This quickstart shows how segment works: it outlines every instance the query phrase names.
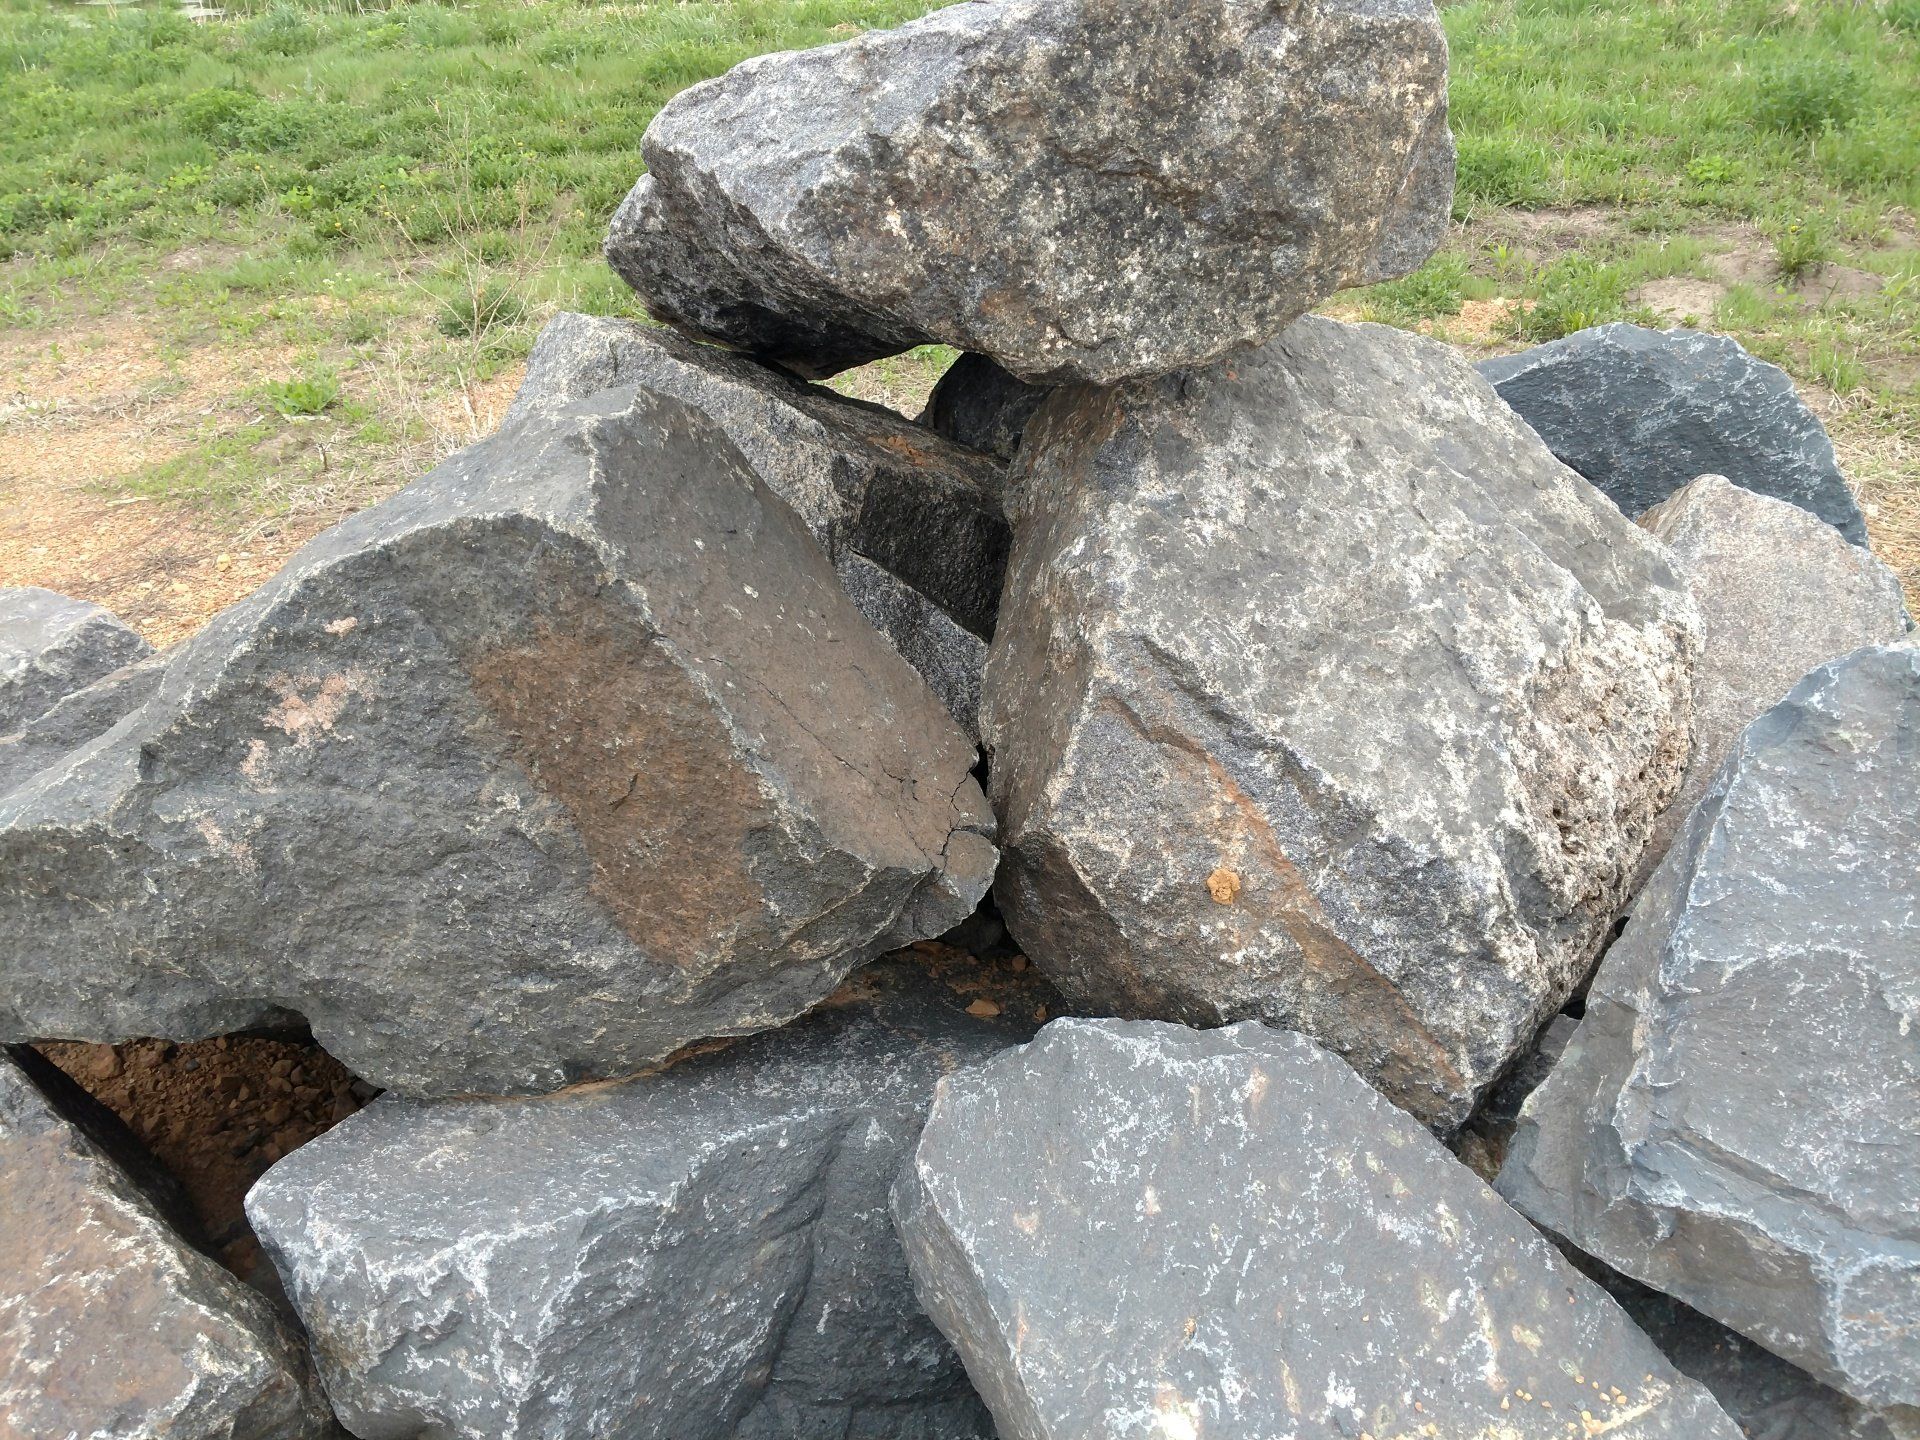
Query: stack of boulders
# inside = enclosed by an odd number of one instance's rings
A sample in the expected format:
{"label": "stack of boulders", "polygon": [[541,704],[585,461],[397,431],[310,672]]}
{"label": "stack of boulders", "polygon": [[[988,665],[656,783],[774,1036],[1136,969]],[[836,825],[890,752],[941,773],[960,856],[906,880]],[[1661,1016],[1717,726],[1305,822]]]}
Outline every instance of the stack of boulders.
{"label": "stack of boulders", "polygon": [[[607,256],[669,329],[565,315],[546,328],[502,430],[311,543],[268,585],[162,656],[97,610],[39,592],[0,593],[0,1041],[0,1435],[386,1440],[1163,1440],[1920,1435],[1920,658],[1823,435],[1780,374],[1722,340],[1612,326],[1481,367],[1430,339],[1306,314],[1332,291],[1415,269],[1443,237],[1453,191],[1443,32],[1426,0],[991,0],[817,51],[755,59],[669,103],[643,140],[648,171],[614,219]],[[302,1029],[385,1095],[273,1166],[247,1203],[279,1282],[261,1296],[197,1253],[125,1135],[28,1044]],[[964,349],[917,423],[810,382],[929,341]]]}

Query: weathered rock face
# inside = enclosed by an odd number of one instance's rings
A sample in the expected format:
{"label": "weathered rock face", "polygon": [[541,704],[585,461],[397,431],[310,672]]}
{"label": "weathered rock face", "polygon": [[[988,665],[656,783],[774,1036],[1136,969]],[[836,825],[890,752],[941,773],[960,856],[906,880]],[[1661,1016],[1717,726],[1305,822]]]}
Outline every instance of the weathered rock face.
{"label": "weathered rock face", "polygon": [[1445,116],[1447,51],[1438,17],[1426,0],[1313,0],[1283,7],[1241,0],[1003,0],[946,8],[908,25],[812,51],[759,57],[674,97],[642,140],[648,170],[613,220],[606,254],[659,318],[817,376],[935,339],[988,356],[1028,381],[1112,382],[1198,364],[1273,335],[1334,289],[1409,271],[1435,249],[1450,213],[1454,151]]}
{"label": "weathered rock face", "polygon": [[337,1434],[298,1340],[264,1299],[177,1236],[149,1200],[95,1143],[63,1117],[13,1060],[0,1051],[0,1433],[23,1440],[73,1436],[107,1440],[315,1440]]}
{"label": "weathered rock face", "polygon": [[959,357],[943,374],[931,394],[919,422],[962,445],[1011,461],[1014,457],[1027,424],[1049,392],[1049,387],[1026,384],[984,355],[967,354]]}
{"label": "weathered rock face", "polygon": [[984,456],[952,444],[885,408],[855,401],[742,358],[650,326],[564,313],[543,328],[510,419],[528,406],[575,402],[611,385],[633,386],[685,402],[716,422],[766,486],[795,509],[837,565],[849,553],[864,557],[893,578],[903,606],[924,597],[981,638],[991,637],[1010,541],[1002,504],[1003,468]]}
{"label": "weathered rock face", "polygon": [[634,1080],[532,1100],[419,1103],[387,1097],[275,1166],[249,1196],[248,1211],[310,1328],[331,1395],[349,1427],[368,1437],[428,1434],[477,1440],[721,1440],[989,1440],[993,1430],[951,1350],[918,1308],[886,1210],[887,1190],[918,1133],[938,1077],[1032,1035],[1040,990],[971,969],[936,978],[909,957],[859,972],[833,1001],[780,1031],[702,1050]]}
{"label": "weathered rock face", "polygon": [[64,697],[151,652],[149,644],[97,603],[75,600],[42,588],[0,589],[0,738],[41,717]]}
{"label": "weathered rock face", "polygon": [[1860,1405],[1740,1335],[1670,1298],[1611,1271],[1594,1277],[1681,1372],[1703,1384],[1748,1440],[1920,1440],[1920,1410],[1876,1411]]}
{"label": "weathered rock face", "polygon": [[138,708],[152,695],[165,671],[166,657],[152,654],[112,672],[57,701],[43,713],[8,734],[0,735],[0,794],[64,758]]}
{"label": "weathered rock face", "polygon": [[1920,1056],[1913,1033],[1920,1016],[1920,805],[1920,649],[1873,646],[1816,669],[1779,705],[1748,728],[1654,877],[1595,979],[1580,1030],[1546,1083],[1530,1097],[1498,1183],[1519,1208],[1575,1245],[1738,1330],[1868,1405],[1920,1403],[1920,1104]]}
{"label": "weathered rock face", "polygon": [[362,1077],[414,1094],[530,1092],[639,1068],[700,1037],[764,1029],[797,1015],[873,954],[946,929],[972,911],[994,869],[991,816],[969,772],[976,752],[916,676],[857,614],[803,523],[761,483],[711,420],[666,396],[613,389],[575,407],[535,408],[411,487],[316,539],[266,586],[175,652],[157,690],[134,715],[0,798],[0,1038],[192,1038],[305,1016],[319,1041]]}
{"label": "weathered rock face", "polygon": [[1619,322],[1591,329],[1523,352],[1480,362],[1480,371],[1559,458],[1593,482],[1631,516],[1637,516],[1701,474],[1723,475],[1742,487],[1790,502],[1825,520],[1858,547],[1868,544],[1864,521],[1822,425],[1800,400],[1785,372],[1753,357],[1731,338],[1678,329],[1661,332]]}
{"label": "weathered rock face", "polygon": [[921,1303],[958,1349],[1005,1440],[1160,1440],[1164,1437],[1552,1436],[1590,1415],[1610,1436],[1732,1440],[1739,1435],[1702,1388],[1678,1375],[1619,1309],[1429,1135],[1305,1037],[1249,1024],[1203,1033],[1155,1023],[1059,1021],[1031,1044],[943,1082],[922,1136],[894,1190],[893,1209]]}
{"label": "weathered rock face", "polygon": [[1397,331],[1307,318],[1262,350],[1150,385],[1057,391],[1030,426],[1013,482],[1018,537],[986,681],[983,721],[1007,855],[996,894],[1014,936],[1081,1009],[1201,1024],[1252,1017],[1307,1031],[1428,1122],[1453,1125],[1584,976],[1655,818],[1676,790],[1686,756],[1693,608],[1660,546],[1554,459],[1451,350]]}
{"label": "weathered rock face", "polygon": [[1680,794],[1667,811],[1641,864],[1650,872],[1705,791],[1745,726],[1773,706],[1814,666],[1863,646],[1902,639],[1908,626],[1899,579],[1864,548],[1847,544],[1834,529],[1796,506],[1742,488],[1719,476],[1702,476],[1639,518],[1642,525],[1666,544],[1701,613],[1701,643],[1694,681],[1694,748]]}
{"label": "weathered rock face", "polygon": [[980,702],[988,644],[939,607],[877,565],[852,552],[843,552],[835,563],[837,576],[854,605],[921,677],[964,732],[978,744]]}

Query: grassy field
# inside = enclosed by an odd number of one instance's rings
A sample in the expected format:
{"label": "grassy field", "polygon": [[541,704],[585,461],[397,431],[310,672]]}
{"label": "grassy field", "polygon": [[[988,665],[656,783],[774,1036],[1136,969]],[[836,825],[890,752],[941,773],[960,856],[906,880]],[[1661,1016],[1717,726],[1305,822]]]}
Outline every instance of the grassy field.
{"label": "grassy field", "polygon": [[[279,3],[195,21],[169,5],[0,3],[0,583],[44,583],[102,599],[167,641],[257,582],[315,529],[390,490],[495,422],[540,321],[557,308],[638,313],[597,255],[606,218],[639,172],[638,139],[655,108],[682,87],[758,51],[821,43],[933,8],[903,1],[480,0],[472,4]],[[1862,492],[1878,547],[1920,587],[1920,0],[1469,0],[1446,8],[1461,163],[1455,230],[1445,251],[1413,278],[1333,300],[1328,310],[1422,328],[1476,349],[1516,346],[1617,317],[1721,329],[1789,369],[1827,421]],[[934,348],[844,377],[845,388],[910,407],[947,356]]]}

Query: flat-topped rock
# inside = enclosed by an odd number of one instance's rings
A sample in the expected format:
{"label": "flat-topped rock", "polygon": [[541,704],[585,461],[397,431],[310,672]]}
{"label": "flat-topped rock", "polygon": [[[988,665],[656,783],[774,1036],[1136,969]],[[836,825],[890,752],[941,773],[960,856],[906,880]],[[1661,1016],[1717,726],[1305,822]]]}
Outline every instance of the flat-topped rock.
{"label": "flat-topped rock", "polygon": [[0,588],[0,738],[38,719],[66,696],[151,652],[148,642],[102,607],[36,587]]}
{"label": "flat-topped rock", "polygon": [[95,1141],[62,1113],[13,1058],[0,1049],[0,1434],[32,1440],[85,1435],[90,1440],[326,1440],[338,1434],[298,1337],[273,1311],[268,1301],[181,1239],[153,1202]]}
{"label": "flat-topped rock", "polygon": [[313,541],[269,584],[173,652],[154,692],[119,724],[0,797],[0,1039],[195,1038],[303,1017],[326,1048],[370,1082],[411,1093],[519,1093],[634,1071],[699,1038],[771,1028],[802,1012],[873,955],[948,928],[970,914],[994,872],[993,820],[970,773],[977,751],[915,674],[856,611],[806,525],[756,474],[718,424],[687,403],[653,391],[612,388],[574,405],[534,401],[497,435]]}
{"label": "flat-topped rock", "polygon": [[1056,390],[1030,423],[1010,484],[1017,538],[986,680],[982,718],[1006,853],[995,893],[1014,937],[1082,1011],[1210,1025],[1250,1017],[1309,1032],[1423,1120],[1451,1128],[1589,972],[1656,819],[1674,795],[1686,761],[1695,611],[1663,548],[1555,459],[1453,350],[1395,330],[1308,318],[1262,349],[1154,383]]}
{"label": "flat-topped rock", "polygon": [[1702,474],[1722,475],[1742,487],[1792,503],[1824,520],[1857,546],[1867,545],[1865,523],[1823,426],[1799,398],[1786,372],[1749,354],[1732,338],[1680,329],[1663,332],[1615,322],[1518,353],[1484,360],[1478,368],[1561,459],[1601,489],[1629,516],[1637,516]]}
{"label": "flat-topped rock", "polygon": [[1813,670],[1782,702],[1746,729],[1644,892],[1594,980],[1581,1025],[1556,1068],[1525,1105],[1498,1186],[1520,1209],[1573,1244],[1739,1331],[1870,1407],[1915,1406],[1920,1400],[1920,1123],[1920,869],[1920,649],[1870,646]]}
{"label": "flat-topped rock", "polygon": [[1248,1023],[1204,1032],[1150,1022],[1057,1020],[1029,1044],[946,1079],[894,1193],[893,1210],[922,1305],[956,1346],[1005,1440],[1352,1440],[1363,1435],[1562,1440],[1570,1433],[1636,1440],[1735,1440],[1740,1434],[1702,1387],[1682,1377],[1607,1297],[1418,1124],[1305,1037]]}
{"label": "flat-topped rock", "polygon": [[1046,994],[1031,983],[977,964],[937,966],[913,954],[861,970],[828,1003],[780,1031],[704,1047],[633,1080],[529,1100],[416,1102],[388,1096],[277,1164],[249,1195],[248,1211],[310,1329],[334,1404],[355,1433],[504,1440],[992,1440],[992,1427],[950,1348],[918,1308],[886,1207],[887,1190],[919,1131],[938,1077],[1032,1035]]}
{"label": "flat-topped rock", "polygon": [[1279,8],[1236,0],[997,0],[949,7],[901,27],[810,51],[757,57],[678,95],[657,114],[641,143],[648,170],[613,220],[606,255],[658,318],[817,377],[932,340],[987,355],[1026,380],[1111,382],[1195,365],[1272,336],[1335,289],[1410,272],[1437,248],[1450,217],[1455,153],[1446,121],[1447,42],[1427,0],[1312,0]]}
{"label": "flat-topped rock", "polygon": [[1866,549],[1848,544],[1836,530],[1798,506],[1735,485],[1722,476],[1701,476],[1640,517],[1639,523],[1666,544],[1701,613],[1701,644],[1694,677],[1694,749],[1680,793],[1662,820],[1642,864],[1650,872],[1706,790],[1744,727],[1777,703],[1811,668],[1866,645],[1901,640],[1908,628],[1899,578]]}

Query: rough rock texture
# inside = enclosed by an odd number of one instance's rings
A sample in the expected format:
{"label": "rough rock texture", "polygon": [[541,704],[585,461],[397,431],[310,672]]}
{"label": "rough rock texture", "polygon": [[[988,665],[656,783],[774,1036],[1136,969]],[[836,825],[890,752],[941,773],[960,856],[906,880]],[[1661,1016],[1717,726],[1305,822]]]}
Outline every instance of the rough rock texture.
{"label": "rough rock texture", "polygon": [[1247,1023],[1203,1033],[1157,1023],[1058,1020],[1031,1044],[943,1082],[923,1134],[894,1190],[893,1211],[922,1305],[957,1347],[1004,1440],[1306,1440],[1441,1436],[1526,1440],[1607,1434],[1621,1440],[1738,1440],[1704,1389],[1678,1375],[1610,1300],[1417,1124],[1304,1037]]}
{"label": "rough rock texture", "polygon": [[1755,358],[1731,338],[1679,329],[1660,332],[1620,322],[1598,327],[1513,355],[1484,360],[1478,368],[1563,461],[1589,479],[1634,517],[1702,474],[1723,475],[1742,487],[1791,502],[1828,522],[1856,546],[1867,545],[1864,521],[1821,422],[1803,404],[1783,370]]}
{"label": "rough rock texture", "polygon": [[1920,1410],[1875,1411],[1860,1405],[1727,1328],[1670,1298],[1600,1266],[1594,1277],[1681,1372],[1705,1385],[1748,1440],[1920,1440]]}
{"label": "rough rock texture", "polygon": [[1779,705],[1747,729],[1653,878],[1595,979],[1580,1030],[1546,1083],[1530,1097],[1498,1183],[1519,1208],[1578,1247],[1736,1329],[1870,1406],[1920,1404],[1920,1043],[1920,804],[1920,649],[1868,647],[1815,670]]}
{"label": "rough rock texture", "polygon": [[405,491],[315,539],[277,578],[177,650],[152,698],[119,725],[0,798],[0,1038],[196,1038],[305,1016],[322,1045],[370,1082],[415,1093],[534,1091],[639,1068],[699,1037],[773,1027],[808,1007],[865,959],[965,918],[995,866],[991,816],[969,772],[977,753],[921,682],[857,613],[804,525],[753,473],[711,420],[671,397],[615,388],[577,406],[535,407]]}
{"label": "rough rock texture", "polygon": [[919,423],[965,446],[1011,461],[1016,453],[1026,426],[1049,392],[1049,387],[1026,384],[985,355],[961,355],[944,373],[932,391]]}
{"label": "rough rock texture", "polygon": [[1686,756],[1693,607],[1659,545],[1549,455],[1452,350],[1394,330],[1308,318],[1271,345],[1208,369],[1118,390],[1062,389],[1034,417],[1013,482],[1018,537],[987,675],[982,718],[1006,849],[998,903],[1026,951],[1083,1010],[1206,1024],[1252,1017],[1310,1032],[1423,1119],[1452,1126],[1584,977],[1654,819],[1674,794]]}
{"label": "rough rock texture", "polygon": [[181,1240],[149,1199],[97,1144],[59,1112],[13,1060],[0,1051],[0,1434],[15,1440],[312,1440],[337,1434],[297,1338],[275,1315],[266,1300]]}
{"label": "rough rock texture", "polygon": [[38,716],[8,734],[0,735],[0,794],[62,759],[107,730],[144,703],[157,687],[165,671],[166,657],[152,655],[127,665],[63,697]]}
{"label": "rough rock texture", "polygon": [[333,1399],[348,1426],[366,1437],[429,1435],[487,1440],[721,1440],[990,1440],[992,1430],[953,1353],[918,1309],[886,1208],[887,1190],[918,1133],[938,1076],[1032,1035],[1042,992],[1001,972],[956,966],[939,979],[910,956],[859,972],[831,1002],[781,1031],[709,1048],[631,1081],[530,1100],[418,1103],[386,1097],[274,1167],[249,1197],[249,1212],[309,1327]]}
{"label": "rough rock texture", "polygon": [[1899,640],[1908,629],[1903,594],[1895,574],[1863,548],[1847,544],[1835,530],[1794,505],[1736,486],[1722,476],[1701,476],[1640,517],[1640,524],[1668,545],[1701,613],[1701,642],[1694,680],[1694,749],[1679,796],[1663,817],[1641,865],[1651,872],[1747,724],[1773,706],[1814,666],[1869,644]]}
{"label": "rough rock texture", "polygon": [[979,743],[979,716],[987,643],[925,597],[876,564],[850,552],[843,552],[835,565],[838,578],[856,607],[921,677],[968,736]]}
{"label": "rough rock texture", "polygon": [[64,697],[151,652],[151,647],[139,635],[97,604],[71,599],[48,590],[28,587],[0,590],[0,738],[9,735],[45,714]]}
{"label": "rough rock texture", "polygon": [[978,636],[991,637],[1010,540],[1001,500],[1005,472],[985,456],[963,449],[882,407],[852,400],[744,358],[638,323],[563,313],[543,328],[509,419],[535,405],[565,404],[619,383],[683,400],[717,423],[766,485],[796,510],[837,565],[850,552],[872,562],[897,580],[902,605],[924,596]]}
{"label": "rough rock texture", "polygon": [[1578,1019],[1563,1013],[1553,1017],[1530,1048],[1488,1093],[1451,1143],[1461,1160],[1491,1184],[1503,1162],[1526,1099],[1544,1081],[1578,1029]]}
{"label": "rough rock texture", "polygon": [[1335,289],[1412,270],[1435,249],[1449,217],[1455,156],[1446,121],[1446,41],[1427,0],[1307,0],[1284,6],[1234,0],[999,0],[953,6],[901,27],[815,50],[759,57],[673,98],[641,142],[648,170],[613,220],[607,257],[661,319],[817,376],[935,339],[991,357],[1025,380],[1110,382],[1200,363],[1270,337]]}

